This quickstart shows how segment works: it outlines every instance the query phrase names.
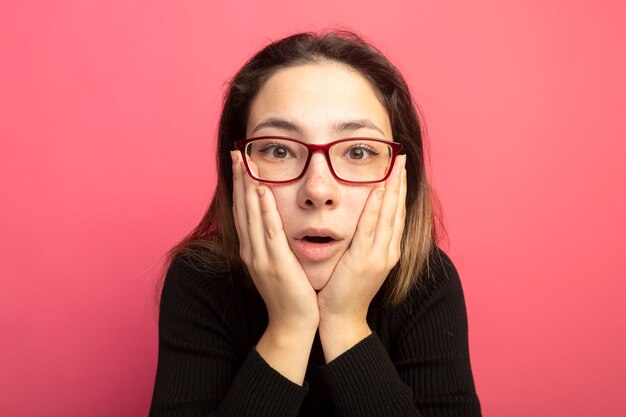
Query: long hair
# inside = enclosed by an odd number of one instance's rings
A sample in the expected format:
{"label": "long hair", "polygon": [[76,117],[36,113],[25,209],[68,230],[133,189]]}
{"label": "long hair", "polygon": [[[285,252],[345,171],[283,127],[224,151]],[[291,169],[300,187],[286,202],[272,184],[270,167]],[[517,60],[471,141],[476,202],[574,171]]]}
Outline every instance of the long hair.
{"label": "long hair", "polygon": [[239,273],[246,277],[246,269],[239,255],[239,243],[232,213],[232,169],[229,153],[233,148],[233,142],[245,137],[250,104],[264,83],[271,75],[284,68],[307,63],[336,62],[355,69],[367,79],[388,112],[394,141],[401,142],[407,157],[406,167],[407,173],[406,221],[402,239],[400,260],[385,281],[386,301],[391,304],[398,304],[429,267],[429,259],[440,237],[446,236],[440,216],[439,204],[427,177],[424,158],[425,154],[421,123],[407,84],[400,73],[381,52],[354,33],[345,31],[332,31],[321,34],[309,33],[295,34],[270,44],[253,56],[231,80],[225,94],[218,132],[217,167],[218,174],[216,190],[210,206],[200,222],[190,234],[168,252],[166,267],[179,255],[187,258],[193,266],[208,273]]}

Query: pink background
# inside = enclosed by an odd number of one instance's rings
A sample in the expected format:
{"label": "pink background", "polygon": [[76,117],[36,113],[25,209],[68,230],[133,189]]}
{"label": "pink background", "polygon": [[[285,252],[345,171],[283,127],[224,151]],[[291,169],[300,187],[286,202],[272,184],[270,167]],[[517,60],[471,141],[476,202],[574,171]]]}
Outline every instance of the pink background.
{"label": "pink background", "polygon": [[626,230],[626,152],[625,9],[623,1],[491,0],[388,1],[365,4],[361,1],[266,1],[257,3],[193,1],[6,1],[0,4],[0,261],[0,416],[146,416],[150,401],[157,356],[157,328],[153,289],[162,264],[162,255],[194,226],[206,209],[215,183],[213,140],[224,83],[257,48],[290,32],[345,25],[373,40],[403,70],[425,115],[431,142],[431,171],[444,207],[451,242],[446,248],[462,275],[468,308],[473,369],[485,416],[625,416],[626,330],[624,305]]}

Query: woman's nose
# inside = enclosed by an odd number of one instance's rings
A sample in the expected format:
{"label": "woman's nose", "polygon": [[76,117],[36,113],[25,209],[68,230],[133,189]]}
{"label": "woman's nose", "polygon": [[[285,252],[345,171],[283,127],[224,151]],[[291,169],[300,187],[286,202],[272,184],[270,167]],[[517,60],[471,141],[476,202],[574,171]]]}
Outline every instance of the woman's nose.
{"label": "woman's nose", "polygon": [[339,185],[332,173],[325,157],[322,153],[316,153],[311,156],[310,163],[304,176],[301,180],[301,185],[298,191],[298,204],[303,208],[313,208],[325,206],[329,207],[333,207],[337,205],[339,201]]}

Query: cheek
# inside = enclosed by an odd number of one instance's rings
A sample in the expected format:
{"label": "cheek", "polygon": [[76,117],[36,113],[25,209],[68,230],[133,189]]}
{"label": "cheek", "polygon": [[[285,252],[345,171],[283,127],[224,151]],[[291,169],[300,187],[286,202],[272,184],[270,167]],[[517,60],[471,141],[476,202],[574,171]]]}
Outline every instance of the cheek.
{"label": "cheek", "polygon": [[349,224],[353,225],[354,229],[356,229],[356,225],[365,206],[370,194],[374,188],[380,188],[383,186],[377,185],[368,185],[366,186],[352,186],[344,193],[344,197],[342,203],[342,210]]}
{"label": "cheek", "polygon": [[344,203],[350,205],[353,209],[358,210],[359,213],[362,212],[369,197],[373,189],[378,188],[382,188],[382,185],[363,185],[361,186],[352,186],[345,191],[344,196]]}
{"label": "cheek", "polygon": [[274,197],[276,207],[282,222],[285,229],[289,229],[291,222],[290,217],[295,213],[297,208],[296,197],[296,190],[292,189],[289,185],[283,185],[279,186],[277,185],[267,184],[271,190]]}

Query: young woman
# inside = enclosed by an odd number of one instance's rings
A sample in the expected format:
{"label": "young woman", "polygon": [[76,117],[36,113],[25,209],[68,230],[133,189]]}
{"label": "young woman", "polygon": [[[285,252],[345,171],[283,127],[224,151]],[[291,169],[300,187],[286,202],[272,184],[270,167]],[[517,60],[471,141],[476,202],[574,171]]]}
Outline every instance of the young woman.
{"label": "young woman", "polygon": [[170,252],[170,263],[161,294],[159,359],[151,411],[152,416],[480,416],[469,360],[466,311],[459,277],[450,259],[437,246],[437,225],[432,193],[426,175],[420,123],[407,86],[399,73],[381,53],[352,33],[333,32],[324,34],[298,34],[273,43],[255,55],[232,79],[225,98],[218,134],[218,184],[213,201],[197,228]]}

